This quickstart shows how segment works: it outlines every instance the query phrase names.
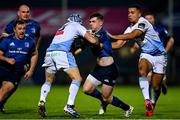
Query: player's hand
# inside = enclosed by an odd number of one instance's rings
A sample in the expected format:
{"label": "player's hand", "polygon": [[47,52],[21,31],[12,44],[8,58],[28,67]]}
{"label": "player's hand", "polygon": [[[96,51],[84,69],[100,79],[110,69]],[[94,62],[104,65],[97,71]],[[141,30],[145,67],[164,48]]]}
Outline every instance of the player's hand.
{"label": "player's hand", "polygon": [[7,58],[7,62],[11,64],[12,65],[14,65],[16,61],[15,60],[14,58]]}
{"label": "player's hand", "polygon": [[2,32],[1,37],[8,37],[10,35],[7,33],[3,33]]}
{"label": "player's hand", "polygon": [[29,71],[26,72],[24,76],[24,79],[27,80],[32,76],[33,72],[29,70]]}

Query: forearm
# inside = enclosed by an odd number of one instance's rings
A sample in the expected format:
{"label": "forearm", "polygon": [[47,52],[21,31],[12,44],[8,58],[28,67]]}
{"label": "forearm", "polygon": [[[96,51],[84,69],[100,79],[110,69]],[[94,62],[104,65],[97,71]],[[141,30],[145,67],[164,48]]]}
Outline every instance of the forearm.
{"label": "forearm", "polygon": [[7,62],[8,61],[8,57],[7,57],[0,55],[0,60]]}
{"label": "forearm", "polygon": [[174,41],[174,40],[171,36],[169,40],[167,43],[166,48],[165,48],[167,53],[168,53],[173,49]]}
{"label": "forearm", "polygon": [[117,40],[116,42],[112,42],[111,44],[113,49],[117,49],[123,47],[123,46],[126,42],[127,41]]}
{"label": "forearm", "polygon": [[36,48],[39,49],[42,39],[42,37],[40,35],[37,39],[36,37]]}
{"label": "forearm", "polygon": [[31,58],[30,68],[29,71],[34,72],[34,70],[36,66],[38,58],[38,52],[36,52]]}

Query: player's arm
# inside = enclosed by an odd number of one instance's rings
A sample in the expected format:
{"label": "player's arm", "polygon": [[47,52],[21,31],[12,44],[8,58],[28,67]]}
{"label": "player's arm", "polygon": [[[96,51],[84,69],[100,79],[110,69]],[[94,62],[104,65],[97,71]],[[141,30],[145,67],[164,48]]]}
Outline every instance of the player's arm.
{"label": "player's arm", "polygon": [[87,31],[84,36],[84,38],[90,42],[91,43],[97,45],[99,45],[99,40],[95,37],[89,32]]}
{"label": "player's arm", "polygon": [[110,33],[110,37],[117,40],[125,40],[123,41],[129,40],[133,40],[137,37],[141,36],[143,33],[141,30],[137,29],[133,30],[132,32],[118,35],[111,35]]}
{"label": "player's arm", "polygon": [[167,43],[166,48],[165,48],[167,53],[169,53],[173,48],[174,42],[174,38],[171,36],[170,36]]}
{"label": "player's arm", "polygon": [[35,69],[35,67],[37,63],[38,58],[38,54],[37,47],[33,53],[32,53],[30,66],[29,70],[25,73],[24,77],[26,80],[30,78],[32,75]]}
{"label": "player's arm", "polygon": [[111,43],[113,49],[117,49],[122,47],[122,46],[127,42],[122,40],[118,40],[116,41]]}
{"label": "player's arm", "polygon": [[39,49],[41,41],[42,41],[42,37],[40,36],[36,37],[35,36],[36,42],[36,48]]}
{"label": "player's arm", "polygon": [[37,51],[39,49],[42,39],[41,32],[41,28],[39,24],[37,22],[37,30],[35,31],[37,31],[35,35],[36,45]]}
{"label": "player's arm", "polygon": [[4,61],[12,65],[16,63],[14,62],[16,62],[14,58],[9,58],[4,56],[4,52],[0,50],[0,60]]}
{"label": "player's arm", "polygon": [[130,52],[131,54],[135,54],[139,48],[139,45],[137,43],[133,43],[135,44],[130,48]]}

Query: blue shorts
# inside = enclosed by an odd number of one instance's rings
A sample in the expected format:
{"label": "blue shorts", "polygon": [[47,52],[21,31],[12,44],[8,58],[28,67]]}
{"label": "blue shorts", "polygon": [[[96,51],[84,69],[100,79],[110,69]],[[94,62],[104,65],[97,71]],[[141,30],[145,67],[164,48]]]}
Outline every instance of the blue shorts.
{"label": "blue shorts", "polygon": [[100,81],[104,84],[111,86],[114,86],[117,78],[118,76],[118,71],[117,67],[115,63],[114,63],[110,65],[105,67],[100,66],[97,64],[94,69],[92,73],[91,74],[92,76],[96,78],[96,79]]}
{"label": "blue shorts", "polygon": [[24,68],[22,66],[16,65],[12,65],[6,62],[0,62],[0,82],[7,81],[11,82],[16,86],[18,86],[21,79],[24,74]]}

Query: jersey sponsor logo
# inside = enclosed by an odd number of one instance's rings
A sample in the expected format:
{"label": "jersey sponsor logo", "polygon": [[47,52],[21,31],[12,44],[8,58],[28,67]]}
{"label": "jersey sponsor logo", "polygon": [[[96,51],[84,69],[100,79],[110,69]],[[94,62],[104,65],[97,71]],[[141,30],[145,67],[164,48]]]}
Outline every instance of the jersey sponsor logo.
{"label": "jersey sponsor logo", "polygon": [[31,28],[31,32],[34,33],[36,33],[36,29],[35,28]]}
{"label": "jersey sponsor logo", "polygon": [[11,41],[10,46],[15,46],[14,42],[12,42]]}
{"label": "jersey sponsor logo", "polygon": [[55,36],[64,34],[64,31],[57,31],[55,35]]}
{"label": "jersey sponsor logo", "polygon": [[145,28],[145,24],[143,23],[139,23],[138,26],[138,28],[144,29]]}

